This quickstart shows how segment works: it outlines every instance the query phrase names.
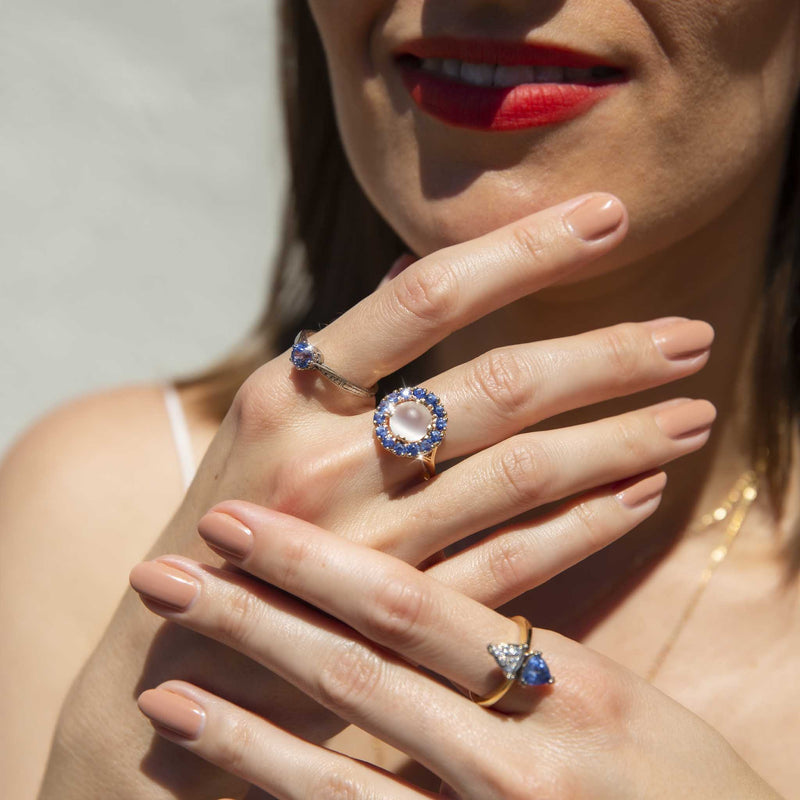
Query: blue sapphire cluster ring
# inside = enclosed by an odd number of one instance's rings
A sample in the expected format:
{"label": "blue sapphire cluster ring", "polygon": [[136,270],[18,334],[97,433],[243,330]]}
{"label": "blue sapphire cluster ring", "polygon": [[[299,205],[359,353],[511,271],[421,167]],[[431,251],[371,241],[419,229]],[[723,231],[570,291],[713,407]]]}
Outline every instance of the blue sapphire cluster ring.
{"label": "blue sapphire cluster ring", "polygon": [[499,666],[505,678],[504,683],[491,693],[482,697],[469,693],[469,698],[481,706],[488,707],[498,702],[509,690],[515,682],[527,686],[556,683],[540,651],[531,649],[532,626],[524,616],[511,617],[519,625],[521,643],[510,643],[490,644],[486,647]]}
{"label": "blue sapphire cluster ring", "polygon": [[308,341],[308,335],[313,332],[306,330],[301,330],[296,337],[290,353],[290,360],[296,369],[303,371],[315,369],[326,378],[339,387],[353,394],[363,397],[373,397],[376,393],[377,385],[370,388],[364,388],[348,380],[325,364],[322,353],[313,344]]}
{"label": "blue sapphire cluster ring", "polygon": [[435,454],[444,437],[447,427],[447,414],[437,395],[421,387],[399,389],[390,393],[380,402],[373,416],[374,433],[382,447],[395,455],[415,459],[422,463],[423,475],[426,480],[435,475]]}

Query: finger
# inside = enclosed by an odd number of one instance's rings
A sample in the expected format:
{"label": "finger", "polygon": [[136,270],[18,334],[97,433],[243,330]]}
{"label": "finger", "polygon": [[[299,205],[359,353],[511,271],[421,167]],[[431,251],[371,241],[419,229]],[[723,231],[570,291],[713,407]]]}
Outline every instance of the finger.
{"label": "finger", "polygon": [[540,585],[624,535],[654,513],[660,504],[667,477],[663,471],[651,471],[644,475],[613,484],[583,495],[534,521],[514,524],[503,528],[458,553],[439,562],[425,570],[427,575],[491,608],[496,608]]}
{"label": "finger", "polygon": [[390,797],[407,800],[438,797],[374,767],[307,742],[283,730],[261,717],[188,682],[169,680],[139,695],[137,702],[142,713],[150,719],[159,734],[228,772],[248,781],[279,800],[302,800],[339,797],[360,798]]}
{"label": "finger", "polygon": [[[393,514],[403,521],[403,527],[384,534],[392,543],[381,547],[411,563],[420,563],[432,553],[477,532],[489,529],[517,515],[551,502],[647,471],[700,448],[706,443],[717,410],[708,400],[677,398],[634,411],[566,428],[520,434],[479,452],[440,474],[420,491],[408,492],[394,501]],[[413,521],[415,537],[403,536],[409,520]]]}
{"label": "finger", "polygon": [[[503,736],[498,719],[452,688],[433,679],[393,653],[368,641],[343,623],[245,573],[215,568],[178,555],[168,555],[135,566],[130,575],[133,587],[145,585],[150,593],[141,597],[149,609],[160,616],[230,646],[285,679],[333,713],[394,746],[454,786],[479,785],[484,776],[476,769],[474,749],[485,736]],[[480,605],[483,615],[492,615],[503,624],[486,634],[482,621],[462,620],[445,630],[461,666],[469,660],[462,651],[470,652],[474,661],[466,671],[472,676],[468,685],[481,693],[495,689],[504,678],[486,649],[487,642],[517,641],[519,635],[516,624]],[[156,586],[155,571],[196,583],[196,597],[182,610],[165,604],[152,594]],[[544,630],[537,646],[547,646],[548,662],[558,670],[566,670],[566,661],[575,658],[573,643],[566,639],[566,659],[556,651],[564,638]],[[287,525],[290,518],[275,514],[270,518],[273,532],[285,521],[290,536],[298,532]],[[526,690],[515,701],[515,710],[524,711],[531,701]],[[334,590],[340,595],[355,595],[360,580],[350,577],[352,591],[341,592],[341,580]],[[530,734],[531,745],[536,747],[539,735],[532,727]],[[536,693],[540,708],[549,697]],[[462,733],[454,740],[453,729]]]}
{"label": "finger", "polygon": [[[455,330],[570,273],[614,247],[624,238],[628,224],[627,210],[618,198],[606,193],[588,193],[540,211],[470,241],[453,245],[421,258],[314,336],[314,343],[325,355],[326,361],[351,380],[366,387],[410,362]],[[589,238],[581,238],[581,229]]]}
{"label": "finger", "polygon": [[463,455],[503,440],[523,429],[562,412],[651,388],[696,373],[707,363],[714,334],[713,327],[704,321],[673,317],[638,323],[624,323],[568,337],[496,349],[425,382],[425,387],[439,396],[448,412],[448,433],[437,453],[438,461]]}
{"label": "finger", "polygon": [[[504,635],[503,641],[513,641],[517,636],[516,624],[477,602],[445,586],[400,559],[349,540],[304,521],[243,500],[229,500],[218,504],[198,522],[198,531],[208,544],[245,571],[333,616],[364,637],[481,695],[497,682],[492,658],[474,657],[484,644]],[[247,550],[231,551],[231,533],[243,543],[242,530],[247,530]],[[468,640],[476,643],[474,647],[464,646]]]}

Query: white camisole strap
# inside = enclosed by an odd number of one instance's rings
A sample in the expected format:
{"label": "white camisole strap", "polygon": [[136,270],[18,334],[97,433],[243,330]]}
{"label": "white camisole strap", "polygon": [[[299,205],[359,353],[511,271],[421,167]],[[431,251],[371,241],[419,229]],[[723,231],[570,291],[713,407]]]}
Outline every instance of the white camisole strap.
{"label": "white camisole strap", "polygon": [[166,409],[176,448],[185,490],[189,487],[194,476],[196,469],[187,420],[178,394],[173,384],[169,383],[163,386]]}

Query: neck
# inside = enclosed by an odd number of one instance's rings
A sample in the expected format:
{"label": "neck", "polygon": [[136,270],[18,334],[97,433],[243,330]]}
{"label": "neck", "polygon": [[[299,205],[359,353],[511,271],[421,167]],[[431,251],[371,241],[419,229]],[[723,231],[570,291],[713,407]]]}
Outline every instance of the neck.
{"label": "neck", "polygon": [[603,403],[602,407],[580,408],[560,414],[555,422],[544,420],[541,427],[563,427],[617,414],[674,397],[703,397],[714,403],[718,413],[709,442],[700,451],[665,465],[669,480],[661,505],[653,517],[638,527],[636,537],[625,537],[615,546],[619,565],[629,564],[636,550],[655,549],[676,539],[696,515],[718,505],[742,472],[753,465],[748,446],[749,426],[755,422],[751,414],[753,345],[760,322],[762,284],[783,162],[783,151],[776,152],[751,185],[716,218],[684,239],[636,261],[576,283],[551,286],[456,333],[436,349],[436,372],[497,346],[568,336],[625,321],[638,321],[673,315],[706,320],[714,326],[716,335],[709,363],[697,374],[673,383]]}

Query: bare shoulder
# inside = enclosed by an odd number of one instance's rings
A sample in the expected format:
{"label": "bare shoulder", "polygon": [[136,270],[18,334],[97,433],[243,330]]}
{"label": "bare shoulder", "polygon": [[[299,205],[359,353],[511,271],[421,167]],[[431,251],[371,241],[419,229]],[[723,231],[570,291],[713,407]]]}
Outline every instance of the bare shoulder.
{"label": "bare shoulder", "polygon": [[[5,632],[4,650],[15,657],[0,659],[0,686],[15,686],[18,691],[0,693],[0,716],[4,721],[0,754],[0,774],[19,776],[13,796],[36,796],[31,778],[44,763],[58,711],[71,682],[96,645],[127,586],[128,572],[144,555],[172,516],[184,493],[178,459],[165,406],[163,388],[158,384],[132,384],[81,396],[53,408],[20,433],[0,460],[0,626]],[[188,416],[196,460],[213,435],[207,424],[193,425],[191,411]]]}
{"label": "bare shoulder", "polygon": [[[102,550],[137,547],[132,541],[120,542],[111,529],[95,540],[92,529],[114,517],[129,521],[127,534],[140,523],[161,519],[180,498],[182,491],[179,469],[166,412],[162,387],[155,383],[119,387],[75,398],[56,407],[38,419],[16,438],[0,463],[0,514],[25,513],[18,523],[37,527],[23,538],[13,529],[4,526],[4,540],[8,545],[8,535],[25,543],[47,536],[65,542],[67,531],[72,539],[71,546],[92,544]],[[59,521],[59,534],[37,523]],[[36,515],[32,520],[29,511],[36,508]]]}

